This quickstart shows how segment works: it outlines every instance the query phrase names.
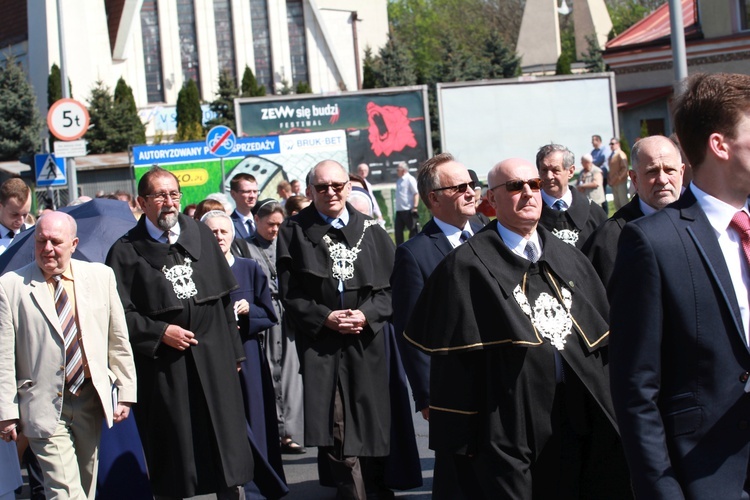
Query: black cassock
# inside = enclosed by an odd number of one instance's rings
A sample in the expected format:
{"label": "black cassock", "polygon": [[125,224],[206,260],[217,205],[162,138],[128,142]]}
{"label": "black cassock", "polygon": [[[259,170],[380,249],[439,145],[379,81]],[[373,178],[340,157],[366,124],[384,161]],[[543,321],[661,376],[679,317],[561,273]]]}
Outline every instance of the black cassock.
{"label": "black cassock", "polygon": [[[390,410],[387,366],[383,330],[392,315],[389,278],[394,258],[394,246],[388,234],[371,219],[364,216],[347,204],[350,217],[349,223],[340,231],[325,223],[312,204],[286,221],[280,231],[277,246],[277,265],[281,293],[287,317],[295,334],[304,384],[305,414],[305,444],[309,446],[333,446],[333,413],[334,395],[337,382],[341,384],[345,411],[344,456],[385,456],[389,454]],[[325,238],[327,234],[332,243],[343,242],[350,249],[360,249],[353,264],[353,277],[344,280],[344,294],[338,292],[338,279],[332,277],[332,261]],[[342,335],[325,327],[324,322],[330,312],[339,309],[361,310],[367,319],[366,328],[358,335]]]}
{"label": "black cassock", "polygon": [[[177,242],[171,245],[156,242],[148,236],[144,215],[135,227],[111,248],[107,261],[117,276],[118,288],[124,307],[137,370],[139,400],[134,411],[146,458],[154,494],[175,497],[187,497],[214,492],[226,487],[243,484],[252,479],[253,460],[246,432],[243,400],[235,364],[245,359],[230,300],[230,291],[238,286],[212,232],[206,226],[179,214],[181,233]],[[160,342],[168,324],[175,324],[193,332],[198,343],[181,352]],[[184,274],[168,278],[166,273],[177,265],[189,266]]]}
{"label": "black cassock", "polygon": [[[582,253],[538,227],[544,251],[535,265],[511,252],[498,234],[496,220],[446,257],[429,278],[404,335],[410,342],[431,355],[430,414],[430,448],[456,457],[463,491],[471,498],[609,498],[628,497],[628,476],[616,430],[609,388],[607,304],[604,288],[590,264]],[[559,352],[541,331],[569,332]],[[540,321],[533,326],[531,315]]]}
{"label": "black cassock", "polygon": [[542,212],[539,225],[550,231],[560,239],[580,249],[596,228],[607,219],[607,215],[599,205],[590,201],[586,196],[580,193],[575,189],[571,189],[572,201],[571,206],[565,211],[556,210],[543,203]]}

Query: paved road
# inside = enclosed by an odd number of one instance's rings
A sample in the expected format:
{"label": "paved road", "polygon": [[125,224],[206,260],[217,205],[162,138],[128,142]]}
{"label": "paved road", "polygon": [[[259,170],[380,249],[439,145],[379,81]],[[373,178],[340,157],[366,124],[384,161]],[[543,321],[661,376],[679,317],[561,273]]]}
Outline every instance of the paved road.
{"label": "paved road", "polygon": [[[284,455],[284,468],[290,492],[284,499],[293,500],[332,500],[335,496],[335,489],[319,486],[317,476],[317,448],[310,448],[305,455]],[[417,413],[413,413],[413,418],[423,475],[423,486],[418,489],[396,492],[396,496],[412,499],[431,499],[432,481],[434,462],[434,452],[428,449],[428,423]]]}

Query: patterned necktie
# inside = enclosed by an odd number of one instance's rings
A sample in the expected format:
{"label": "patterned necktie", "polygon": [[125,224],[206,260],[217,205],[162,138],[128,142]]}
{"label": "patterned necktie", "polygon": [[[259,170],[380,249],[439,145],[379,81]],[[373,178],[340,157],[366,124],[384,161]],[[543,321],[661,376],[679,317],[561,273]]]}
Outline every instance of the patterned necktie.
{"label": "patterned necktie", "polygon": [[66,384],[71,393],[78,395],[80,387],[84,380],[84,373],[82,353],[79,343],[77,328],[75,320],[75,315],[67,293],[64,288],[62,278],[59,274],[53,277],[56,282],[55,295],[55,301],[56,309],[60,322],[63,333],[66,353],[65,356],[65,376]]}
{"label": "patterned necktie", "polygon": [[567,208],[567,204],[562,199],[558,199],[553,205],[553,209],[560,211],[565,211]]}
{"label": "patterned necktie", "polygon": [[532,241],[528,241],[524,250],[524,253],[530,262],[534,263],[538,261],[539,255],[536,246]]}
{"label": "patterned necktie", "polygon": [[739,233],[741,245],[744,253],[747,264],[750,266],[750,217],[745,211],[738,211],[733,217],[730,223],[730,227],[737,231]]}
{"label": "patterned necktie", "polygon": [[169,239],[170,232],[165,230],[162,236],[163,240],[162,241],[163,243],[170,244],[170,237]]}
{"label": "patterned necktie", "polygon": [[472,236],[470,232],[466,230],[463,230],[461,233],[459,240],[461,244],[462,244],[469,240],[471,237]]}

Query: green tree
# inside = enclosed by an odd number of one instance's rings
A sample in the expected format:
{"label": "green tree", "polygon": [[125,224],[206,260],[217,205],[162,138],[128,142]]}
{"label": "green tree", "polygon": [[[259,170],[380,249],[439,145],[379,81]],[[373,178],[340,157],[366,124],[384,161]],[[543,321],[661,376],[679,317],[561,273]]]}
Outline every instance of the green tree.
{"label": "green tree", "polygon": [[295,92],[297,94],[311,94],[312,90],[310,86],[307,82],[302,81],[297,84]]}
{"label": "green tree", "polygon": [[377,62],[372,53],[372,49],[369,46],[365,48],[364,54],[365,56],[363,62],[363,72],[362,89],[371,89],[376,88],[377,83],[374,68]]}
{"label": "green tree", "polygon": [[608,39],[614,38],[642,19],[651,12],[667,1],[665,0],[607,0],[606,2],[613,26]]}
{"label": "green tree", "polygon": [[61,75],[60,68],[54,63],[50,69],[50,73],[48,77],[47,94],[48,99],[47,102],[49,108],[58,100],[62,98],[62,92]]}
{"label": "green tree", "polygon": [[246,66],[244,72],[241,84],[241,97],[249,97],[266,96],[266,91],[265,86],[262,85],[258,86],[257,80],[252,71],[248,66]]}
{"label": "green tree", "polygon": [[36,104],[36,100],[33,88],[28,82],[25,74],[12,56],[6,59],[4,67],[0,68],[0,120],[2,131],[0,135],[0,161],[16,160],[33,154],[38,150],[41,140],[42,124]]}
{"label": "green tree", "polygon": [[183,86],[178,95],[176,110],[177,133],[175,139],[178,141],[184,141],[199,140],[205,137],[202,125],[202,112],[198,89],[194,80],[189,79]]}
{"label": "green tree", "polygon": [[216,117],[207,122],[207,127],[222,125],[226,126],[233,130],[236,130],[236,125],[234,105],[234,98],[238,96],[240,90],[236,87],[233,76],[227,71],[222,71],[219,76],[217,96],[215,100],[210,103],[210,108],[216,115]]}
{"label": "green tree", "polygon": [[481,78],[495,79],[515,77],[521,75],[521,61],[514,51],[510,49],[499,33],[490,33],[484,41],[484,49],[480,59],[485,67]]}
{"label": "green tree", "polygon": [[375,71],[375,79],[377,83],[377,87],[392,87],[413,85],[417,83],[417,78],[413,61],[410,53],[406,47],[396,42],[390,33],[386,44],[380,49],[379,54],[380,63]]}
{"label": "green tree", "polygon": [[587,36],[586,39],[588,48],[582,59],[585,64],[587,72],[592,73],[597,73],[607,71],[607,67],[602,56],[602,51],[595,36]]}
{"label": "green tree", "polygon": [[135,144],[142,144],[146,142],[145,133],[145,127],[138,116],[131,89],[122,78],[118,82],[114,97],[110,89],[101,81],[97,81],[89,99],[90,128],[83,137],[88,141],[88,149],[90,153],[98,154],[127,151],[129,147]]}

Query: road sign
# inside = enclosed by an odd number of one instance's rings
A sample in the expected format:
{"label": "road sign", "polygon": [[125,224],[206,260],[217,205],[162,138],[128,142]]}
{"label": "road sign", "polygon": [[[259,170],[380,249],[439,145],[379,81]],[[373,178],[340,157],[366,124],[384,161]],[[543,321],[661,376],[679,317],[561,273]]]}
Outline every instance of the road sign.
{"label": "road sign", "polygon": [[206,144],[211,154],[220,157],[225,157],[231,154],[236,143],[236,136],[232,130],[225,126],[220,125],[212,128],[209,131],[206,138]]}
{"label": "road sign", "polygon": [[65,166],[65,160],[62,158],[57,158],[52,154],[35,154],[35,161],[36,183],[38,187],[67,185],[67,180]]}
{"label": "road sign", "polygon": [[69,158],[82,157],[87,155],[87,148],[86,150],[87,141],[82,139],[74,141],[54,141],[54,154],[56,158]]}
{"label": "road sign", "polygon": [[88,112],[85,106],[79,102],[72,99],[64,98],[55,102],[50,108],[47,117],[47,124],[50,131],[56,138],[66,141],[72,141],[80,138],[86,133],[90,121]]}

